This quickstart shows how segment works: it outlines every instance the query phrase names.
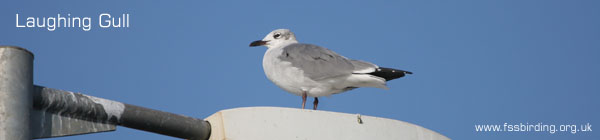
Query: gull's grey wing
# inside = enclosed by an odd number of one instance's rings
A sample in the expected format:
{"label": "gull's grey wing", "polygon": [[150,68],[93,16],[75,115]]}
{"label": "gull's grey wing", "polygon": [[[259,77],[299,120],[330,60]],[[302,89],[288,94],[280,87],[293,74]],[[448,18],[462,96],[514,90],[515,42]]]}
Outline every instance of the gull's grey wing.
{"label": "gull's grey wing", "polygon": [[282,53],[278,58],[284,61],[291,62],[292,66],[303,70],[305,75],[314,80],[321,80],[333,77],[350,74],[354,71],[354,67],[351,61],[344,57],[328,49],[314,45],[310,44],[295,43],[284,47]]}
{"label": "gull's grey wing", "polygon": [[353,73],[370,73],[375,71],[375,70],[380,67],[376,65],[369,62],[358,60],[350,60],[354,67],[354,69]]}

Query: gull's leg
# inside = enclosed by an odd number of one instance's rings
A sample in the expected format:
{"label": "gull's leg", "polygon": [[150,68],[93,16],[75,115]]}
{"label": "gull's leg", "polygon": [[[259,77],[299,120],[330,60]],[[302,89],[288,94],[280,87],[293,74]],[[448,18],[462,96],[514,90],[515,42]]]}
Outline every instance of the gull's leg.
{"label": "gull's leg", "polygon": [[317,97],[314,98],[313,106],[314,104],[313,108],[314,110],[318,110],[317,109],[318,102],[319,102]]}
{"label": "gull's leg", "polygon": [[305,104],[307,99],[307,95],[306,91],[303,91],[302,96],[302,109],[306,108],[305,107]]}

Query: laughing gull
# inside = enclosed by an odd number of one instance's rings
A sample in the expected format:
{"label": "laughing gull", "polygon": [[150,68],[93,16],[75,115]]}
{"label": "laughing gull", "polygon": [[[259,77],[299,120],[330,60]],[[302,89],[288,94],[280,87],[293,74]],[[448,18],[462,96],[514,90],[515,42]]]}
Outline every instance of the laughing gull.
{"label": "laughing gull", "polygon": [[302,97],[302,108],[304,110],[307,96],[314,97],[313,108],[316,111],[318,103],[318,97],[323,96],[328,96],[361,87],[371,87],[387,89],[386,82],[412,73],[408,71],[381,67],[371,63],[363,61],[349,59],[334,52],[326,48],[310,44],[299,43],[296,39],[295,35],[288,29],[278,29],[271,32],[261,40],[254,41],[249,45],[250,47],[261,46],[265,46],[268,48],[263,57],[263,68],[267,78],[279,87],[286,91]]}

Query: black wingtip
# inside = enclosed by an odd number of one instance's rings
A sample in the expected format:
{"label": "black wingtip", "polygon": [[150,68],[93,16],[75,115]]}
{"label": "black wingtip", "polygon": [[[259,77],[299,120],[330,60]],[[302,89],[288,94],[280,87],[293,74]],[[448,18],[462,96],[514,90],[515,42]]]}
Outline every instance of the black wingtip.
{"label": "black wingtip", "polygon": [[401,70],[389,68],[379,67],[375,72],[369,73],[368,74],[383,78],[387,81],[388,81],[399,78],[403,77],[407,74],[413,74],[412,72]]}

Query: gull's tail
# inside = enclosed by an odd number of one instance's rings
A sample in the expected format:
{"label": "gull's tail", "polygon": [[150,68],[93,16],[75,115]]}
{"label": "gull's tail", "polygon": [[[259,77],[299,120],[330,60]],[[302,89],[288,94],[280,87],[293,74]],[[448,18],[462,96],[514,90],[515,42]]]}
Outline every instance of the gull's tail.
{"label": "gull's tail", "polygon": [[407,74],[412,74],[412,72],[401,70],[389,68],[379,67],[374,72],[368,73],[367,74],[383,78],[387,81],[388,81],[399,78],[403,77]]}
{"label": "gull's tail", "polygon": [[412,74],[412,72],[401,70],[389,68],[380,67],[371,63],[363,61],[357,60],[351,60],[351,62],[355,68],[351,76],[348,77],[345,84],[348,87],[354,87],[350,89],[358,87],[373,87],[377,88],[388,89],[386,85],[386,81],[387,81],[403,77],[407,74]]}

